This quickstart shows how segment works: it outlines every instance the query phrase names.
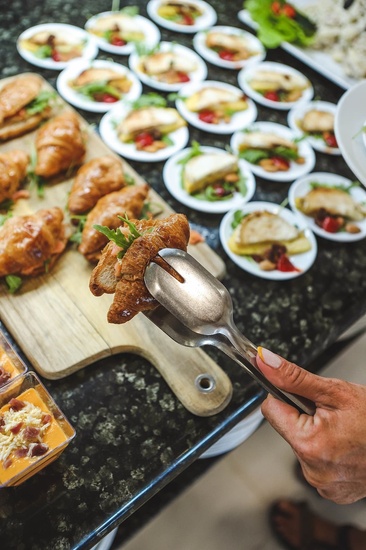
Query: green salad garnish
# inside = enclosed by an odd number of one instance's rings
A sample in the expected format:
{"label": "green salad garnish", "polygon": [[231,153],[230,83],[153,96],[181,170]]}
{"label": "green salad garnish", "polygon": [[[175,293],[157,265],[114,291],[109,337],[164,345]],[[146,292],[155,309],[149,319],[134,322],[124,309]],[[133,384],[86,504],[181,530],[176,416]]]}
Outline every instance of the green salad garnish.
{"label": "green salad garnish", "polygon": [[[121,249],[117,256],[120,260],[124,256],[128,249],[131,245],[137,238],[142,236],[145,233],[140,233],[137,229],[136,225],[128,219],[127,214],[125,217],[119,216],[118,217],[121,221],[127,225],[130,233],[126,235],[118,227],[116,230],[97,224],[93,226],[95,229],[105,235],[109,240],[114,242]],[[150,232],[153,228],[150,228],[146,231]]]}

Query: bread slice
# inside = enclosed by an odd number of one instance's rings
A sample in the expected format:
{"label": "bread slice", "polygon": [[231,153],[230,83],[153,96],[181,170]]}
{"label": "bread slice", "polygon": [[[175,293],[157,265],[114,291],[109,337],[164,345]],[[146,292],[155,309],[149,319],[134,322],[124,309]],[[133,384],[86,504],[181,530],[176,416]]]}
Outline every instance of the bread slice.
{"label": "bread slice", "polygon": [[243,98],[243,94],[220,88],[210,87],[205,87],[186,99],[185,106],[186,104],[187,109],[193,112],[198,112],[205,109],[209,109],[214,110],[224,106],[228,109],[233,110],[243,110],[247,108],[247,102]]}
{"label": "bread slice", "polygon": [[149,107],[133,110],[121,121],[118,127],[118,134],[121,141],[126,142],[133,140],[135,136],[142,132],[150,132],[155,130],[161,134],[164,135],[174,131],[177,129],[186,125],[186,121],[180,116],[177,110],[173,108],[153,107]]}
{"label": "bread slice", "polygon": [[317,187],[313,189],[303,197],[297,197],[295,201],[297,208],[307,215],[315,218],[319,210],[323,209],[331,215],[344,217],[350,220],[357,221],[363,220],[366,216],[366,207],[360,203],[357,203],[350,194],[340,189],[325,186],[323,187]]}
{"label": "bread slice", "polygon": [[183,186],[186,191],[191,194],[199,191],[211,184],[219,181],[225,178],[225,176],[231,173],[236,173],[238,170],[238,163],[237,159],[234,155],[227,153],[204,153],[190,159],[186,164],[183,170]]}

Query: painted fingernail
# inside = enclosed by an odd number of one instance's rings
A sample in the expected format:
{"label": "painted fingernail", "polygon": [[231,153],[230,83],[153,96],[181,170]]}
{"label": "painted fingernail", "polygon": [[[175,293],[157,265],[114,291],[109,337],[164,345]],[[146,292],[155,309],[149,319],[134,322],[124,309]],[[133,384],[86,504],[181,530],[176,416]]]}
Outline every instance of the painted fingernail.
{"label": "painted fingernail", "polygon": [[274,353],[267,349],[262,347],[258,347],[258,353],[263,362],[267,364],[269,366],[273,368],[279,368],[282,364],[282,358]]}

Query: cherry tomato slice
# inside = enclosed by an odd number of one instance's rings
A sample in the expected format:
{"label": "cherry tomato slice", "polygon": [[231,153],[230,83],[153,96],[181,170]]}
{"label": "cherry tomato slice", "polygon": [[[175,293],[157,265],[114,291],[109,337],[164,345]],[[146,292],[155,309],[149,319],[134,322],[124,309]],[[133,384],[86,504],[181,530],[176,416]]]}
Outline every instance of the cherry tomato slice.
{"label": "cherry tomato slice", "polygon": [[294,7],[289,4],[285,4],[280,12],[284,15],[290,18],[294,19],[296,16],[296,11]]}
{"label": "cherry tomato slice", "polygon": [[282,157],[276,156],[275,156],[271,158],[271,159],[274,165],[283,170],[288,170],[290,167],[290,162],[286,159]]}
{"label": "cherry tomato slice", "polygon": [[118,101],[119,99],[116,97],[110,94],[106,93],[104,93],[102,97],[102,101],[105,103],[113,103]]}
{"label": "cherry tomato slice", "polygon": [[268,91],[263,94],[264,98],[265,98],[272,101],[280,101],[280,99],[278,93],[274,91]]}
{"label": "cherry tomato slice", "polygon": [[136,144],[137,144],[142,148],[149,146],[153,144],[154,140],[153,136],[150,133],[146,132],[142,132],[136,136],[134,140]]}
{"label": "cherry tomato slice", "polygon": [[335,136],[333,132],[324,132],[323,134],[323,138],[325,142],[329,147],[336,148],[338,147],[338,144]]}
{"label": "cherry tomato slice", "polygon": [[326,216],[323,221],[321,227],[326,231],[331,233],[335,233],[339,231],[343,224],[342,220],[338,218],[335,218],[330,216]]}
{"label": "cherry tomato slice", "polygon": [[227,61],[233,61],[234,55],[234,53],[226,50],[221,50],[218,55],[219,55],[220,58]]}
{"label": "cherry tomato slice", "polygon": [[194,25],[194,18],[188,15],[184,15],[183,19],[182,20],[182,24],[185,25],[190,25],[188,26]]}
{"label": "cherry tomato slice", "polygon": [[190,77],[185,73],[183,72],[178,72],[177,75],[179,82],[188,82],[190,81]]}
{"label": "cherry tomato slice", "polygon": [[53,50],[51,54],[51,58],[56,62],[60,62],[61,61],[61,57],[60,53],[56,50]]}
{"label": "cherry tomato slice", "polygon": [[214,111],[210,110],[202,110],[199,114],[198,116],[201,121],[206,123],[211,124],[215,122],[216,117]]}
{"label": "cherry tomato slice", "polygon": [[280,271],[284,272],[301,271],[293,265],[286,254],[283,254],[279,257],[276,268]]}
{"label": "cherry tomato slice", "polygon": [[112,45],[120,47],[126,45],[126,41],[121,38],[117,36],[112,36],[110,42]]}

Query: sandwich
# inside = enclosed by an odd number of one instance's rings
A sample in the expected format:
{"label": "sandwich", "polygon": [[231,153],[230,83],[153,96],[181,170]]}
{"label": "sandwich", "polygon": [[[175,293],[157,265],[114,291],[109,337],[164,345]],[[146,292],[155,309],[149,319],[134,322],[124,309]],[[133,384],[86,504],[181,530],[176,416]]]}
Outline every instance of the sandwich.
{"label": "sandwich", "polygon": [[338,144],[335,136],[334,127],[334,114],[328,111],[324,111],[315,109],[308,110],[302,119],[297,122],[298,125],[301,130],[308,135],[317,138],[322,139],[329,148],[338,148]]}
{"label": "sandwich", "polygon": [[231,251],[241,256],[249,256],[259,264],[260,269],[267,270],[279,269],[285,271],[290,269],[284,269],[285,263],[288,267],[288,255],[294,255],[306,252],[311,249],[311,244],[303,232],[280,216],[265,210],[259,210],[250,213],[242,218],[241,222],[237,225],[228,242],[228,245]]}
{"label": "sandwich", "polygon": [[29,38],[21,40],[20,47],[30,52],[36,57],[43,59],[49,58],[56,62],[67,62],[71,60],[82,56],[85,45],[84,41],[81,41],[80,38],[69,35],[66,38],[64,32],[55,30],[57,31],[42,31],[38,32]]}
{"label": "sandwich", "polygon": [[157,11],[158,15],[163,18],[173,22],[177,24],[189,26],[194,25],[197,18],[203,15],[202,10],[198,7],[196,3],[183,0],[161,0],[160,4]]}
{"label": "sandwich", "polygon": [[264,97],[273,101],[290,102],[294,102],[301,98],[305,89],[309,87],[310,83],[306,78],[300,75],[268,70],[257,70],[249,82],[250,85],[253,90],[263,95]]}
{"label": "sandwich", "polygon": [[134,142],[138,150],[143,150],[151,152],[164,148],[169,144],[168,134],[186,125],[185,120],[181,117],[176,109],[172,108],[149,106],[131,110],[128,114],[119,124],[117,128],[117,132],[120,140],[125,143]]}
{"label": "sandwich", "polygon": [[140,42],[145,40],[145,35],[141,30],[139,21],[133,16],[122,12],[117,12],[102,16],[97,18],[91,27],[90,25],[87,31],[105,40],[112,45],[117,46],[124,46],[131,42]]}
{"label": "sandwich", "polygon": [[366,205],[355,201],[347,189],[318,184],[313,184],[311,189],[305,196],[295,198],[295,206],[304,214],[315,219],[316,224],[326,231],[333,233],[340,231],[346,231],[350,233],[356,233],[360,232],[360,228],[352,222],[358,222],[364,220],[366,216]]}
{"label": "sandwich", "polygon": [[108,68],[99,68],[91,67],[81,72],[77,78],[69,82],[70,87],[78,93],[82,94],[92,101],[110,103],[118,101],[131,89],[132,83],[127,76]]}
{"label": "sandwich", "polygon": [[29,162],[30,159],[28,153],[19,149],[14,149],[1,153],[0,154],[0,204],[9,199],[14,201],[15,194],[26,176]]}
{"label": "sandwich", "polygon": [[209,48],[215,51],[220,58],[227,61],[240,61],[245,60],[258,53],[250,49],[248,42],[244,36],[236,34],[230,34],[223,32],[213,30],[206,33],[205,45]]}
{"label": "sandwich", "polygon": [[188,82],[190,80],[189,73],[190,73],[196,70],[196,63],[191,59],[186,56],[178,54],[173,51],[164,52],[160,51],[147,55],[146,55],[141,58],[140,68],[142,72],[157,81],[171,84]]}
{"label": "sandwich", "polygon": [[0,141],[6,141],[22,135],[34,129],[39,126],[41,122],[51,117],[52,113],[52,104],[55,97],[54,91],[43,90],[43,82],[41,78],[34,74],[24,74],[14,78],[3,86],[0,91]]}
{"label": "sandwich", "polygon": [[240,91],[236,92],[217,87],[207,86],[196,92],[185,100],[185,104],[188,110],[198,114],[199,119],[206,123],[217,124],[223,122],[230,122],[232,115],[238,112],[246,110],[249,106],[245,97]]}
{"label": "sandwich", "polygon": [[231,154],[224,152],[222,153],[204,153],[194,156],[188,160],[183,169],[182,176],[183,188],[190,194],[194,195],[209,187],[212,194],[215,194],[215,190],[219,192],[217,198],[227,198],[229,190],[231,195],[236,188],[236,184],[240,178],[237,158]]}
{"label": "sandwich", "polygon": [[299,155],[298,146],[296,142],[270,132],[252,131],[248,131],[243,134],[243,138],[239,146],[239,157],[252,164],[258,165],[268,172],[289,171],[291,160],[299,164],[303,164],[305,159]]}

